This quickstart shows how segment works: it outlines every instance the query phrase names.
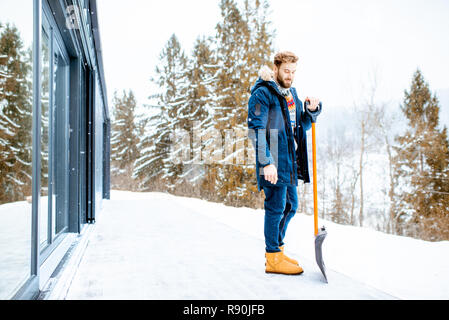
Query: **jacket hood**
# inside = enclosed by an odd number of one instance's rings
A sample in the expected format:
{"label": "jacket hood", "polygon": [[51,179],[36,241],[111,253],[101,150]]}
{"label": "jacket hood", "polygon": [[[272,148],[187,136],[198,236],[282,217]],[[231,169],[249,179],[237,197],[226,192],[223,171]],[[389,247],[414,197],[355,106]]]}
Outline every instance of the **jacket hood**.
{"label": "jacket hood", "polygon": [[270,87],[274,89],[276,93],[282,96],[281,93],[278,88],[277,85],[274,80],[266,81],[259,77],[251,89],[251,94],[252,94],[260,87],[264,86],[270,88]]}
{"label": "jacket hood", "polygon": [[272,77],[272,71],[266,66],[262,66],[258,73],[259,77],[251,89],[251,94],[253,94],[259,87],[264,86],[269,88],[269,87],[273,88],[278,95],[282,96],[281,92],[279,90],[278,86]]}

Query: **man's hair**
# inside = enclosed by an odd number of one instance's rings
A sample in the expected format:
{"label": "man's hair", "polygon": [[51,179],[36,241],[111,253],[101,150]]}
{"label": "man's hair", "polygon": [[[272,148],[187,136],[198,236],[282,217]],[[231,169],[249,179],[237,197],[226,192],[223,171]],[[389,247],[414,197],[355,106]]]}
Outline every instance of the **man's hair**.
{"label": "man's hair", "polygon": [[274,57],[274,66],[275,64],[278,68],[282,63],[295,63],[298,61],[298,57],[293,53],[289,51],[281,51],[283,52],[278,52]]}

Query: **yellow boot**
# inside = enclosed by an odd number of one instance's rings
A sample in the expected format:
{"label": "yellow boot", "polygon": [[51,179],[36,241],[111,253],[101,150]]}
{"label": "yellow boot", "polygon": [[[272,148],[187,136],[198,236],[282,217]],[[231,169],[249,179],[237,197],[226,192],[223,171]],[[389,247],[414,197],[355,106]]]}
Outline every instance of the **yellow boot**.
{"label": "yellow boot", "polygon": [[266,259],[266,268],[265,273],[275,273],[293,275],[299,274],[303,273],[303,269],[297,265],[291,263],[286,260],[282,252],[277,252],[271,253],[267,252],[265,253]]}
{"label": "yellow boot", "polygon": [[285,259],[291,263],[299,266],[299,265],[298,261],[289,257],[284,254],[284,246],[280,246],[279,248],[284,255]]}

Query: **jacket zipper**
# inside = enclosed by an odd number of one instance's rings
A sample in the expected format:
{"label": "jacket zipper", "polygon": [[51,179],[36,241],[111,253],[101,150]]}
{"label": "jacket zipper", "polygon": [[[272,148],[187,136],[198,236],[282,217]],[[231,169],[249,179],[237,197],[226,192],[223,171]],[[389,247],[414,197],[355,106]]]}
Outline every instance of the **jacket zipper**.
{"label": "jacket zipper", "polygon": [[[290,173],[290,183],[293,184],[293,178],[294,160],[294,156],[291,150],[291,147],[289,142],[288,144],[288,149],[291,156],[292,164],[291,170]],[[288,123],[284,110],[286,108],[283,108],[283,103],[281,99],[284,99],[283,97],[281,98],[278,96],[279,101],[281,104],[281,110],[284,120],[284,125],[286,125],[290,127],[291,125],[292,124]],[[287,126],[286,128],[287,132],[289,130]]]}

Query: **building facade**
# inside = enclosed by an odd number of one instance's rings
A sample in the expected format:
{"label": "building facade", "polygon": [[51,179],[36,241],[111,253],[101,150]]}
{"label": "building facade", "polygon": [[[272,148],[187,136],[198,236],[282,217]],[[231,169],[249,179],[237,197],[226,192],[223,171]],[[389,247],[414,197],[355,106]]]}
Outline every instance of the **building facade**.
{"label": "building facade", "polygon": [[95,222],[95,214],[102,207],[102,199],[109,199],[110,124],[97,13],[96,0],[0,0],[0,247],[0,299],[32,299],[36,298],[69,249],[90,224]]}

